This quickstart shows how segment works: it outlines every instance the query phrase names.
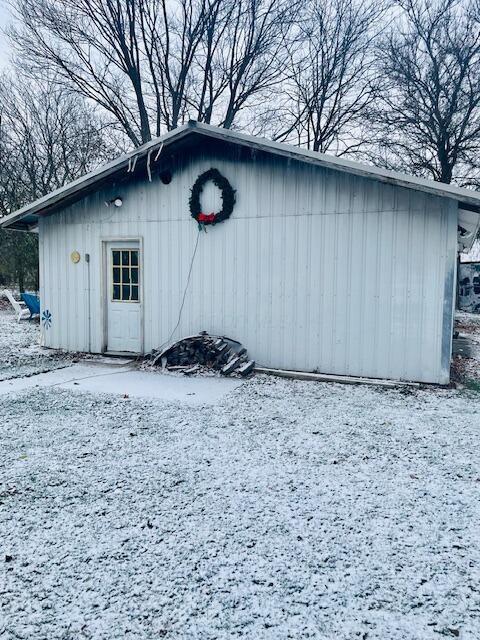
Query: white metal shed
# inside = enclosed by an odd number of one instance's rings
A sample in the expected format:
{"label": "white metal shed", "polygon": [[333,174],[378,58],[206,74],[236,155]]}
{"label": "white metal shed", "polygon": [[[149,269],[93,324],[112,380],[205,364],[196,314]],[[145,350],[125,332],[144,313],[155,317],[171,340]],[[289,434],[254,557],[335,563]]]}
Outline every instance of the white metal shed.
{"label": "white metal shed", "polygon": [[[449,383],[457,252],[470,246],[479,228],[480,193],[399,174],[198,123],[189,123],[56,191],[2,220],[2,227],[39,231],[42,328],[45,346],[75,351],[146,353],[172,339],[203,330],[242,341],[258,364],[275,368],[357,376]],[[215,167],[235,188],[235,205],[230,219],[200,232],[188,209],[191,190],[200,173]],[[202,210],[216,212],[222,207],[220,192],[209,183],[202,193]],[[129,280],[128,299],[118,299],[123,276]]]}

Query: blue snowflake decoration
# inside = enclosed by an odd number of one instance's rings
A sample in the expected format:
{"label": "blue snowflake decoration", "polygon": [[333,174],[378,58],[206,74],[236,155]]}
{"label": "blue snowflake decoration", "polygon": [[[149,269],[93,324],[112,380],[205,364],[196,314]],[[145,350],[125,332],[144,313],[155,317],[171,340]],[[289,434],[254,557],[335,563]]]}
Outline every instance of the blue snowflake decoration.
{"label": "blue snowflake decoration", "polygon": [[42,317],[42,323],[44,327],[44,328],[48,330],[51,326],[52,322],[52,315],[51,313],[48,309],[43,312]]}

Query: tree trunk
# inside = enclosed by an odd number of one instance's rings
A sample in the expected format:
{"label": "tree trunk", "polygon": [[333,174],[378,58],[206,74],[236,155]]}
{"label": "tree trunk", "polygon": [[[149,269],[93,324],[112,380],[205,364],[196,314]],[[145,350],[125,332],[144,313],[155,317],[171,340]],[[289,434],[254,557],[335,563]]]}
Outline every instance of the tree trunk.
{"label": "tree trunk", "polygon": [[20,293],[23,293],[25,289],[24,288],[24,270],[22,266],[21,265],[18,269],[17,274],[18,284]]}

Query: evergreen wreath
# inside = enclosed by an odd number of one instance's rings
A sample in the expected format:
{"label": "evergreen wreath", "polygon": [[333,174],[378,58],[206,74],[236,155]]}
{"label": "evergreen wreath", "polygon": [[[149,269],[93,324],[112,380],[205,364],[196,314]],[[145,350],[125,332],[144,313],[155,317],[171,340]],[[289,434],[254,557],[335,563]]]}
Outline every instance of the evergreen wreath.
{"label": "evergreen wreath", "polygon": [[[191,215],[198,223],[201,229],[206,225],[213,225],[227,220],[230,216],[233,210],[235,203],[235,192],[228,180],[217,169],[211,168],[198,177],[191,190],[191,194],[189,204]],[[201,210],[200,198],[205,184],[211,180],[221,191],[222,203],[222,209],[217,213],[203,213]]]}

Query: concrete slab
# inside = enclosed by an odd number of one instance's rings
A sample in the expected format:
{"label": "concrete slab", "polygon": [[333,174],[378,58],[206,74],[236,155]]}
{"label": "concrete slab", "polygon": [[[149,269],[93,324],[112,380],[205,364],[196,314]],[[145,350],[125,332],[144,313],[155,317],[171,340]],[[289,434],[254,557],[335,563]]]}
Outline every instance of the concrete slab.
{"label": "concrete slab", "polygon": [[222,397],[242,384],[242,380],[213,377],[194,377],[190,378],[157,372],[140,371],[133,369],[119,368],[115,366],[93,365],[84,363],[72,365],[66,368],[34,376],[0,382],[0,395],[29,389],[58,387],[64,389],[100,394],[110,394],[135,398],[156,399],[193,405],[216,404]]}

